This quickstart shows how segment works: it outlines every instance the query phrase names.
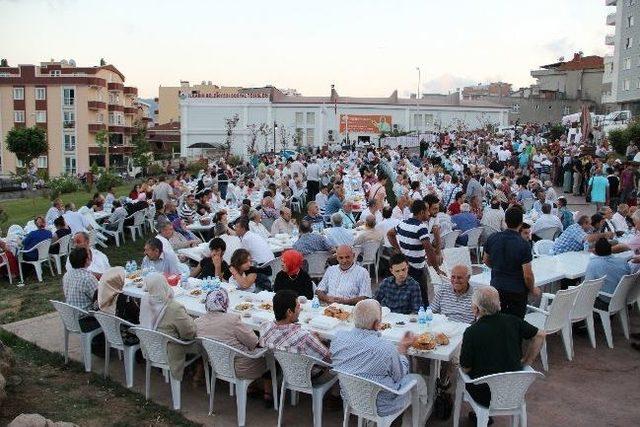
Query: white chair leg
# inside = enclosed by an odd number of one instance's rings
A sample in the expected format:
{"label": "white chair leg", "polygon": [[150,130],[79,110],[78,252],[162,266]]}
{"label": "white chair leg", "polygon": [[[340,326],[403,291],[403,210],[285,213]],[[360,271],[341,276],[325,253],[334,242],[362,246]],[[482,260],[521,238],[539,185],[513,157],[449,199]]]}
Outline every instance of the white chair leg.
{"label": "white chair leg", "polygon": [[343,420],[343,427],[348,427],[349,423],[350,411],[349,406],[348,406],[345,401],[344,406],[344,408],[343,413],[344,411]]}
{"label": "white chair leg", "polygon": [[290,390],[291,396],[291,406],[296,406],[298,403],[298,394],[296,391],[292,390]]}
{"label": "white chair leg", "polygon": [[38,281],[42,283],[43,279],[42,274],[43,276],[42,269],[42,264],[38,263],[34,263],[33,265],[35,269]]}
{"label": "white chair leg", "polygon": [[83,355],[84,364],[85,368],[85,372],[91,372],[92,366],[92,362],[91,343],[93,336],[90,334],[86,334],[82,333],[81,336],[81,343]]}
{"label": "white chair leg", "polygon": [[612,331],[611,326],[610,317],[609,313],[603,313],[597,312],[600,316],[605,335],[609,348],[613,348],[612,335]]}
{"label": "white chair leg", "polygon": [[104,360],[105,358],[103,377],[106,378],[109,376],[110,353],[110,348],[111,350],[109,343],[106,339],[106,335],[105,338],[105,355]]}
{"label": "white chair leg", "polygon": [[596,344],[595,331],[593,314],[591,313],[586,319],[587,329],[592,348],[596,348]]}
{"label": "white chair leg", "polygon": [[64,332],[64,363],[67,364],[68,362],[68,357],[69,337],[69,332],[65,327]]}
{"label": "white chair leg", "polygon": [[624,306],[618,313],[625,338],[628,340],[630,339],[629,330],[629,317],[627,305],[625,304]]}
{"label": "white chair leg", "polygon": [[548,371],[548,363],[547,344],[546,339],[545,337],[543,345],[540,352],[540,355],[543,366],[543,370]]}
{"label": "white chair leg", "polygon": [[133,346],[124,346],[124,357],[125,379],[127,388],[131,388],[133,385],[133,379],[135,367],[135,354],[139,347],[137,344]]}
{"label": "white chair leg", "polygon": [[22,266],[22,262],[18,261],[19,268],[20,280],[22,284],[24,284],[24,280]]}
{"label": "white chair leg", "polygon": [[564,327],[561,331],[562,338],[565,349],[566,356],[569,361],[572,361],[573,357],[572,328],[570,323]]}
{"label": "white chair leg", "polygon": [[169,383],[169,371],[164,369],[162,370],[165,382],[165,383]]}
{"label": "white chair leg", "polygon": [[420,417],[420,405],[418,393],[416,385],[411,392],[412,402],[412,427],[419,427],[421,422]]}
{"label": "white chair leg", "polygon": [[516,414],[512,415],[512,421],[511,426],[514,427],[518,427],[519,423],[519,419],[520,415],[519,414]]}
{"label": "white chair leg", "polygon": [[181,381],[174,378],[170,372],[169,374],[171,386],[171,391],[173,406],[173,410],[180,410],[181,406]]}
{"label": "white chair leg", "polygon": [[489,415],[488,411],[482,410],[480,410],[480,411],[476,413],[477,421],[477,426],[480,427],[488,427]]}
{"label": "white chair leg", "polygon": [[236,384],[236,388],[237,416],[238,426],[241,427],[245,426],[246,412],[246,406],[247,394],[248,382],[241,381]]}
{"label": "white chair leg", "polygon": [[521,427],[527,427],[527,415],[526,402],[523,402],[520,417],[520,421]]}
{"label": "white chair leg", "polygon": [[50,257],[47,261],[52,277],[53,276],[54,278],[56,274],[54,272],[53,266],[51,262],[51,261]]}
{"label": "white chair leg", "polygon": [[463,396],[464,392],[464,384],[462,380],[458,379],[454,404],[453,413],[453,427],[458,427],[460,418],[461,406]]}
{"label": "white chair leg", "polygon": [[205,380],[207,394],[211,394],[210,379],[209,363],[203,357],[202,361],[203,361]]}
{"label": "white chair leg", "polygon": [[229,383],[229,394],[232,398],[234,395],[234,385],[233,383]]}
{"label": "white chair leg", "polygon": [[147,359],[146,363],[145,380],[145,397],[148,401],[149,398],[150,392],[150,383],[151,365],[149,361]]}
{"label": "white chair leg", "polygon": [[211,370],[210,381],[210,385],[209,406],[209,415],[212,415],[213,411],[215,392],[216,378],[215,373],[212,368]]}
{"label": "white chair leg", "polygon": [[272,390],[274,405],[274,410],[278,410],[278,391],[277,370],[275,360],[272,356],[267,356],[267,365],[271,373]]}
{"label": "white chair leg", "polygon": [[283,378],[280,394],[280,399],[278,411],[278,420],[277,427],[281,427],[284,408],[284,402],[286,394],[286,383]]}
{"label": "white chair leg", "polygon": [[323,401],[323,397],[322,393],[314,391],[312,397],[312,403],[313,423],[314,427],[322,427],[322,419]]}

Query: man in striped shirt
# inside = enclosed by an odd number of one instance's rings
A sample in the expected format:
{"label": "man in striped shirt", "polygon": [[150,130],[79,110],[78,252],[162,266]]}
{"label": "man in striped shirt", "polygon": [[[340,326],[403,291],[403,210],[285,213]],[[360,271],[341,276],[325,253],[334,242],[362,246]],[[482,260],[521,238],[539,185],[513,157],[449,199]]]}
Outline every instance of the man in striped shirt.
{"label": "man in striped shirt", "polygon": [[439,209],[439,201],[436,195],[426,195],[424,200],[415,200],[411,207],[413,217],[398,224],[395,228],[388,231],[388,239],[392,246],[401,252],[406,257],[409,264],[409,275],[420,283],[423,303],[428,304],[429,294],[433,294],[427,263],[435,268],[437,272],[442,273],[439,267],[441,262],[439,226],[434,225],[430,234],[427,223],[432,215],[436,216]]}
{"label": "man in striped shirt", "polygon": [[443,283],[438,289],[431,307],[434,313],[440,313],[447,316],[448,320],[472,324],[475,319],[471,306],[473,291],[469,284],[470,272],[467,266],[460,264],[455,266],[451,269],[450,284]]}

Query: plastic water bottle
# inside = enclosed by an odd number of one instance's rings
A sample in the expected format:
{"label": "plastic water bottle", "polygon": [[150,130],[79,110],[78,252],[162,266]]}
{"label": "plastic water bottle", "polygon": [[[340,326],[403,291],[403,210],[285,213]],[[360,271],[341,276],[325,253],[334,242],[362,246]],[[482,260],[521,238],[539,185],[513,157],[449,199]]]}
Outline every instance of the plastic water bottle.
{"label": "plastic water bottle", "polygon": [[433,320],[433,314],[432,310],[430,306],[427,306],[427,308],[425,314],[426,321],[426,325],[428,328],[431,324]]}
{"label": "plastic water bottle", "polygon": [[132,271],[131,266],[132,268],[131,262],[129,259],[126,263],[125,267],[125,271],[128,276]]}
{"label": "plastic water bottle", "polygon": [[590,246],[588,242],[584,242],[583,247],[584,251],[587,252],[590,250]]}
{"label": "plastic water bottle", "polygon": [[190,275],[189,272],[189,268],[185,264],[181,264],[180,267],[181,273],[180,286],[185,289],[188,287],[188,279]]}
{"label": "plastic water bottle", "polygon": [[427,317],[425,309],[421,306],[419,309],[418,314],[418,322],[419,328],[422,332],[425,328],[426,330],[427,322]]}
{"label": "plastic water bottle", "polygon": [[317,310],[320,308],[320,303],[318,298],[317,295],[314,295],[314,296],[311,303],[312,309]]}
{"label": "plastic water bottle", "polygon": [[136,271],[138,270],[138,266],[136,261],[132,259],[131,264],[132,271]]}

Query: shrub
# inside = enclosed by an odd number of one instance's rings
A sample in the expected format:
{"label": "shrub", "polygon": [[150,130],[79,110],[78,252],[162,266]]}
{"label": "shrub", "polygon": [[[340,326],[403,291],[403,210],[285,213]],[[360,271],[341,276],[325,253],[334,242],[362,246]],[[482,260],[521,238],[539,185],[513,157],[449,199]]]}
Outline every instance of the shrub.
{"label": "shrub", "polygon": [[243,164],[243,161],[241,157],[237,155],[230,155],[227,159],[227,161],[228,165],[232,167],[236,167]]}
{"label": "shrub", "polygon": [[63,175],[50,180],[48,184],[49,188],[49,192],[51,200],[58,198],[62,194],[72,193],[76,191],[80,188],[80,183],[78,179],[73,176],[69,175]]}
{"label": "shrub", "polygon": [[162,175],[165,171],[162,166],[156,163],[151,163],[147,168],[147,175],[153,176]]}
{"label": "shrub", "polygon": [[196,174],[201,170],[206,170],[208,167],[208,160],[206,159],[200,159],[196,161],[189,163],[186,168],[187,171],[192,174]]}
{"label": "shrub", "polygon": [[628,141],[625,134],[625,131],[621,129],[616,129],[609,132],[608,138],[611,145],[614,150],[619,154],[624,155],[628,144]]}
{"label": "shrub", "polygon": [[566,128],[563,125],[559,124],[555,124],[549,129],[550,139],[553,141],[560,139],[566,132]]}
{"label": "shrub", "polygon": [[103,192],[107,191],[111,187],[115,187],[119,186],[123,184],[123,180],[121,176],[107,172],[103,172],[97,180],[96,183],[96,187],[98,191]]}

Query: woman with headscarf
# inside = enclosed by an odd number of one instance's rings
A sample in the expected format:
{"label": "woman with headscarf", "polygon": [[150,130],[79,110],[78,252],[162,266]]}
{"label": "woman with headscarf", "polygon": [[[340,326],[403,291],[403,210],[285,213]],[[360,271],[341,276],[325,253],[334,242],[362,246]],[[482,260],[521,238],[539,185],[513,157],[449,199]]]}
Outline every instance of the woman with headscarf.
{"label": "woman with headscarf", "polygon": [[[195,320],[198,336],[212,339],[221,342],[246,353],[252,353],[258,346],[258,338],[251,328],[244,324],[238,314],[228,313],[229,299],[227,291],[223,288],[217,288],[208,293],[205,299],[206,313]],[[267,370],[265,358],[253,359],[238,355],[235,359],[235,369],[237,377],[245,379],[259,379]],[[271,382],[265,380],[264,392],[266,400],[272,400],[270,390]]]}
{"label": "woman with headscarf", "polygon": [[200,244],[201,240],[192,232],[185,228],[182,218],[176,217],[171,223],[176,233],[174,234],[178,234],[182,237],[175,237],[180,240],[185,240],[189,242],[197,242],[191,245]]}
{"label": "woman with headscarf", "polygon": [[100,279],[98,289],[98,302],[99,310],[116,316],[135,324],[139,324],[139,319],[140,309],[136,298],[127,296],[122,293],[125,281],[125,277],[126,273],[124,267],[112,267],[104,272]]}
{"label": "woman with headscarf", "polygon": [[[185,307],[174,299],[174,294],[163,274],[153,273],[145,277],[144,285],[148,292],[142,297],[140,309],[140,326],[165,333],[171,336],[185,341],[194,339],[196,335],[196,327],[194,321],[187,313]],[[186,346],[169,343],[167,349],[171,374],[178,380],[182,380],[184,371],[186,354],[199,352],[198,345]]]}
{"label": "woman with headscarf", "polygon": [[299,296],[304,296],[309,299],[313,299],[313,285],[310,277],[306,271],[302,270],[302,266],[304,259],[302,254],[295,250],[291,249],[284,252],[281,257],[282,265],[282,270],[276,275],[274,283],[274,293],[285,289],[295,291]]}

